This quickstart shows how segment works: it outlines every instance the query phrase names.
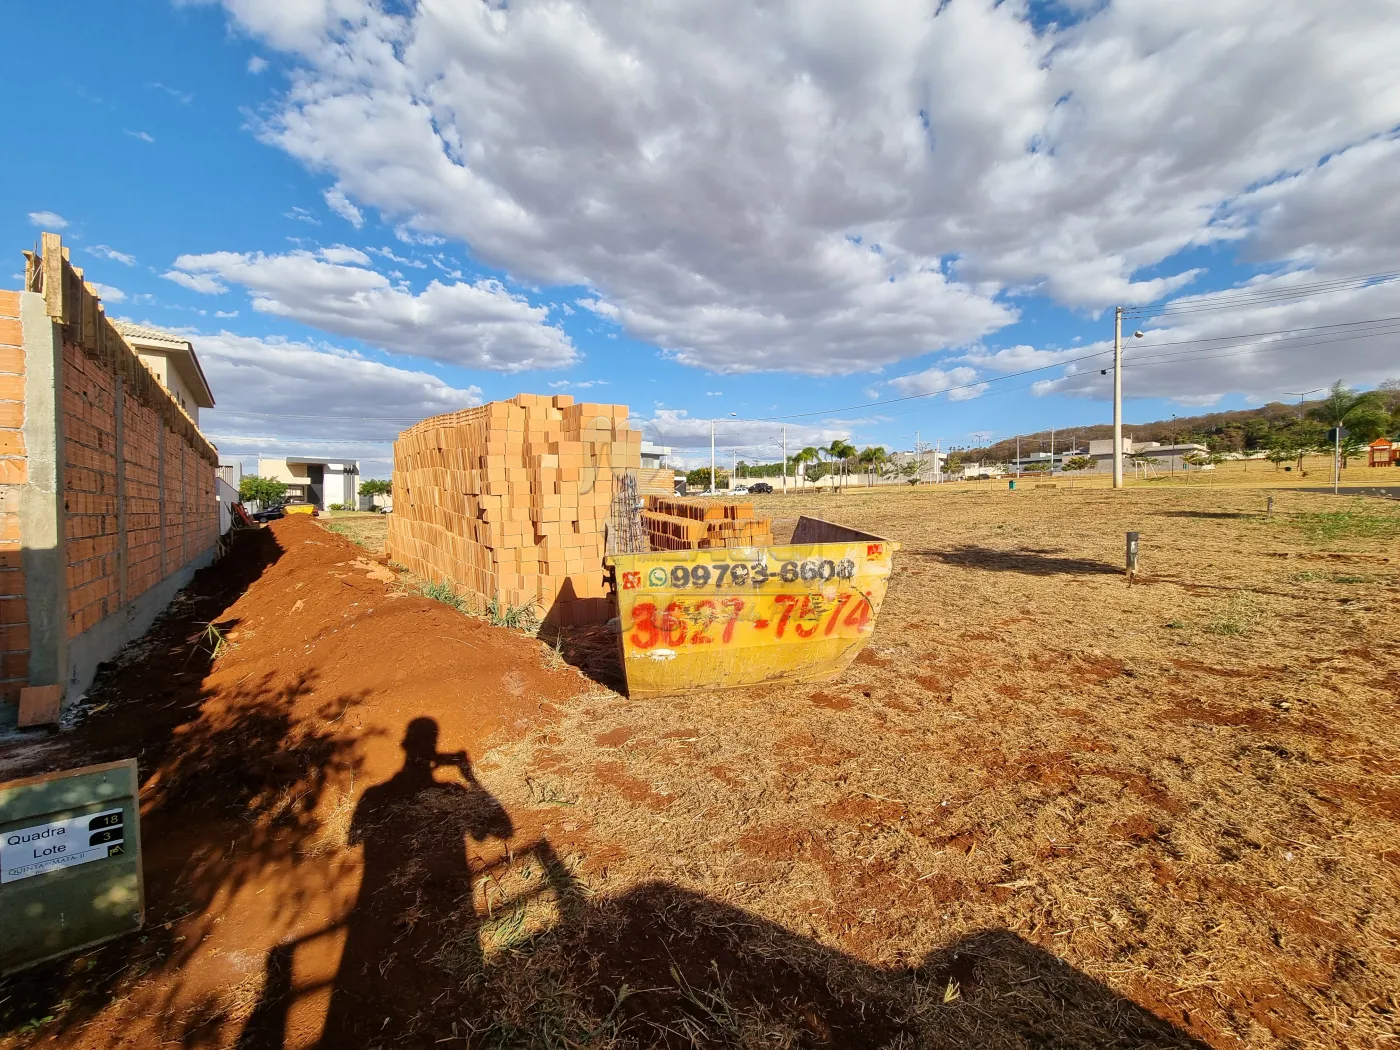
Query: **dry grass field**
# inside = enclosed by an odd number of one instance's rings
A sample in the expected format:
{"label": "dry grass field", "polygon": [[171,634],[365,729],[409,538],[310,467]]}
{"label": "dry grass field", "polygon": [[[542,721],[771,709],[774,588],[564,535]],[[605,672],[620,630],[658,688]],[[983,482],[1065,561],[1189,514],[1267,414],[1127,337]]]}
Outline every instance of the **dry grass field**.
{"label": "dry grass field", "polygon": [[[177,654],[208,620],[228,625],[229,652],[170,665],[160,684],[135,663],[97,692],[104,704],[48,764],[141,753],[149,934],[0,985],[0,1044],[103,1050],[168,1043],[192,1047],[728,1047],[1385,1048],[1400,1034],[1400,503],[1279,491],[1266,518],[1266,492],[1196,481],[1127,489],[950,486],[761,498],[780,536],[805,512],[870,530],[903,544],[871,644],[840,680],[632,701],[620,689],[612,634],[583,631],[557,646],[457,615],[306,521],[255,532],[156,639]],[[383,516],[336,516],[318,523],[382,550]],[[1122,571],[1124,532],[1141,533],[1140,575],[1130,586]],[[440,751],[413,751],[426,723],[441,729]]]}
{"label": "dry grass field", "polygon": [[[550,723],[486,756],[481,767],[506,805],[552,802],[568,815],[554,833],[588,842],[578,879],[601,900],[629,900],[660,885],[683,891],[687,920],[661,938],[673,960],[682,942],[717,960],[709,982],[697,1032],[714,1041],[777,1046],[859,1029],[849,1016],[803,1020],[800,987],[812,980],[860,1015],[881,1018],[880,1038],[907,1045],[1166,1045],[1348,1047],[1395,1045],[1400,1015],[1400,506],[1381,500],[1276,492],[1274,517],[1265,517],[1265,493],[1208,475],[1114,493],[1098,488],[967,485],[759,498],[780,532],[806,512],[884,534],[904,545],[873,642],[843,680],[817,688],[769,687],[637,703],[604,688],[562,706]],[[522,965],[521,1024],[570,982],[564,947]],[[748,989],[724,1000],[725,981],[762,958],[805,959],[792,974],[750,979],[792,988],[782,1007]],[[1140,576],[1130,587],[1122,571],[1125,531],[1141,533]],[[606,907],[589,920],[605,928],[624,919]]]}
{"label": "dry grass field", "polygon": [[[766,921],[737,939],[721,931],[673,933],[738,952],[806,953],[843,1001],[876,1003],[906,1046],[1161,1045],[1352,1047],[1395,1045],[1400,1010],[1400,506],[1284,492],[1267,520],[1262,494],[1225,488],[1009,491],[968,488],[767,499],[774,516],[812,513],[884,534],[904,545],[873,642],[844,679],[817,689],[775,687],[638,702],[604,691],[569,704],[556,722],[488,757],[501,798],[554,797],[597,846],[587,884],[615,900],[658,880],[725,906],[711,919],[729,931],[737,913]],[[801,1011],[753,1005],[734,1039],[756,1045],[801,1041]],[[1130,587],[1122,574],[1124,532],[1141,533],[1143,575]],[[1152,1031],[1133,1004],[1173,1023],[1176,1033]]]}

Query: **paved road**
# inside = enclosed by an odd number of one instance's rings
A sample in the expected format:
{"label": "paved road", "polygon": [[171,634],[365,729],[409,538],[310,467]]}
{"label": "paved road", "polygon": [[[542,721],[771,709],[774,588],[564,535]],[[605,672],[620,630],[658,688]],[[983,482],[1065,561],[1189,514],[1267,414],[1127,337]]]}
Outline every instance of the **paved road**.
{"label": "paved road", "polygon": [[[1391,485],[1344,485],[1340,487],[1339,494],[1346,495],[1357,495],[1374,496],[1400,500],[1400,483]],[[1299,489],[1291,489],[1287,491],[1296,491],[1326,493],[1332,493],[1331,485],[1326,487],[1310,487]]]}

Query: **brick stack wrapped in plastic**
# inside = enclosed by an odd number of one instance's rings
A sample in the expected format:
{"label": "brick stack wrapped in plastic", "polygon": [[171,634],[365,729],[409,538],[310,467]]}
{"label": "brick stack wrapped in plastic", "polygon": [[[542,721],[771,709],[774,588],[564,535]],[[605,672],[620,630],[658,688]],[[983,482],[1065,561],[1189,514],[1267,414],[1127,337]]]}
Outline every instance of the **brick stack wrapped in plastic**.
{"label": "brick stack wrapped in plastic", "polygon": [[546,624],[565,626],[599,623],[612,615],[603,580],[605,529],[617,473],[640,466],[641,432],[629,429],[626,405],[574,404],[572,397],[519,394],[513,399],[428,419],[401,433],[394,446],[394,508],[385,545],[389,558],[430,581],[446,580],[481,608],[494,601],[500,608],[531,606]]}
{"label": "brick stack wrapped in plastic", "polygon": [[768,546],[772,545],[771,520],[755,517],[752,504],[651,496],[647,496],[642,519],[651,551]]}

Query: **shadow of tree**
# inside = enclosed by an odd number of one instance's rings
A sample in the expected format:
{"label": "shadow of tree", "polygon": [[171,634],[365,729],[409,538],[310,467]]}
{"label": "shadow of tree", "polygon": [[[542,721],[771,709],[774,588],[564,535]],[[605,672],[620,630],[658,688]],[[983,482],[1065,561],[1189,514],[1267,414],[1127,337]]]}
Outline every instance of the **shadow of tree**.
{"label": "shadow of tree", "polygon": [[1039,576],[1064,575],[1123,575],[1123,568],[1103,561],[1061,556],[1059,549],[1045,549],[1023,548],[1015,550],[1005,550],[967,545],[938,550],[930,549],[906,548],[903,553],[907,556],[921,557],[945,564],[986,571],[1011,572]]}

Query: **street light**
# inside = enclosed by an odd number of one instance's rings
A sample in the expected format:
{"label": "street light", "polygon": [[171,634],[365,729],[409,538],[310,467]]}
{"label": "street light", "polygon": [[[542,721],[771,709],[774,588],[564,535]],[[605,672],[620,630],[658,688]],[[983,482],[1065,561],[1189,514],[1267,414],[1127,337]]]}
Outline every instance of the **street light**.
{"label": "street light", "polygon": [[[1114,369],[1113,474],[1113,489],[1123,489],[1122,389],[1122,351],[1121,322],[1123,314],[1123,307],[1115,307],[1114,340]],[[1142,339],[1144,334],[1140,329],[1133,332],[1134,338]]]}
{"label": "street light", "polygon": [[[710,484],[709,488],[712,493],[717,493],[718,489],[717,482],[715,451],[715,439],[716,427],[718,420],[712,418],[711,437],[711,469]],[[737,413],[729,412],[729,418],[737,418]]]}

